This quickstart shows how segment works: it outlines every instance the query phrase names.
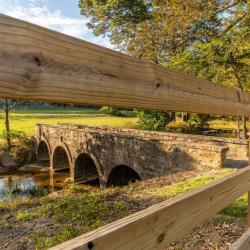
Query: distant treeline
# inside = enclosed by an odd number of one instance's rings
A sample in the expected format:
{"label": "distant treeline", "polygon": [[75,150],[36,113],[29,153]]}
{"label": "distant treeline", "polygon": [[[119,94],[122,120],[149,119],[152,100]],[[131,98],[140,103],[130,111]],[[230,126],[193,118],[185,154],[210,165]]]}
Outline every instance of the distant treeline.
{"label": "distant treeline", "polygon": [[[13,103],[15,107],[21,108],[26,109],[24,108],[35,107],[49,107],[54,108],[52,107],[57,107],[74,108],[72,107],[79,108],[95,109],[99,109],[102,107],[98,106],[93,106],[83,105],[79,105],[73,104],[75,105],[69,104],[54,103],[42,102],[27,101],[15,100],[10,101]],[[6,100],[0,99],[0,104]]]}

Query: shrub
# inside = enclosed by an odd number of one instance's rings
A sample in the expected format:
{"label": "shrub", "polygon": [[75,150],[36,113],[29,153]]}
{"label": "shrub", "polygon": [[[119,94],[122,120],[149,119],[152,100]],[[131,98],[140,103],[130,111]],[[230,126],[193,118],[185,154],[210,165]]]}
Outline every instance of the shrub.
{"label": "shrub", "polygon": [[26,138],[22,138],[18,143],[11,148],[10,153],[13,157],[15,161],[19,164],[23,165],[24,164],[30,163],[34,161],[36,156],[34,142],[30,139]]}
{"label": "shrub", "polygon": [[[16,140],[21,141],[24,137],[25,139],[25,133],[20,131],[11,130],[9,133],[10,139],[12,140]],[[1,136],[4,140],[6,140],[8,135],[7,134],[6,130],[3,130]]]}
{"label": "shrub", "polygon": [[[12,146],[9,148],[6,143],[6,145],[2,145],[1,148],[2,149],[10,152],[10,154],[18,164],[24,164],[32,162],[35,158],[36,154],[35,153],[35,146],[33,140],[28,138],[25,134],[25,133],[19,131],[11,130],[9,134],[10,134],[10,137],[13,142]],[[1,137],[6,140],[7,135],[6,131],[3,131]]]}
{"label": "shrub", "polygon": [[208,115],[194,113],[194,114],[191,115],[189,121],[188,121],[190,126],[197,129],[201,129],[208,128],[208,122],[210,118],[210,116]]}
{"label": "shrub", "polygon": [[108,114],[114,116],[122,116],[122,114],[120,110],[116,108],[105,106],[104,106],[99,110],[102,112],[106,114]]}
{"label": "shrub", "polygon": [[136,113],[137,113],[138,121],[139,128],[147,130],[154,130],[158,131],[165,130],[166,125],[171,121],[171,117],[170,113],[161,111],[163,112],[144,110],[137,110]]}

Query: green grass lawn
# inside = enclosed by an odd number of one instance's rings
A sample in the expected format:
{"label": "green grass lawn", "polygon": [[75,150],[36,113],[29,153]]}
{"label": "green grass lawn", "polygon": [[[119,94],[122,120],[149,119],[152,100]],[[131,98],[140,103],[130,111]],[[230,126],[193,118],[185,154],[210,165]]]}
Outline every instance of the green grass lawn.
{"label": "green grass lawn", "polygon": [[[39,123],[50,124],[64,123],[68,123],[83,124],[93,126],[101,126],[125,128],[135,128],[137,119],[134,116],[133,112],[124,112],[125,117],[117,117],[108,115],[103,113],[96,109],[70,108],[63,108],[60,107],[56,108],[30,108],[26,110],[20,109],[13,110],[10,115],[10,125],[12,130],[20,131],[24,132],[28,135],[34,135],[35,131],[35,125]],[[4,113],[0,111],[0,131],[4,130]]]}
{"label": "green grass lawn", "polygon": [[[210,129],[227,130],[236,130],[237,128],[237,121],[230,120],[218,119],[213,119],[208,122],[209,128]],[[188,127],[188,124],[184,122],[183,122],[179,119],[177,119],[176,122],[172,122],[168,124],[168,127],[173,128],[181,128]],[[247,122],[247,127],[250,128],[250,124],[248,123]]]}
{"label": "green grass lawn", "polygon": [[[10,125],[12,130],[24,132],[28,135],[34,135],[35,131],[35,125],[39,123],[49,124],[66,123],[83,124],[93,126],[101,126],[125,128],[137,128],[137,119],[133,111],[121,111],[122,115],[120,117],[108,115],[98,109],[74,108],[66,107],[68,108],[58,107],[36,107],[25,109],[18,108],[11,111],[10,116]],[[229,121],[216,119],[209,121],[209,129],[237,129],[237,121]],[[167,127],[175,129],[181,128],[188,127],[188,124],[184,123],[178,118],[176,122],[171,122]],[[0,109],[0,133],[4,128],[4,113]]]}

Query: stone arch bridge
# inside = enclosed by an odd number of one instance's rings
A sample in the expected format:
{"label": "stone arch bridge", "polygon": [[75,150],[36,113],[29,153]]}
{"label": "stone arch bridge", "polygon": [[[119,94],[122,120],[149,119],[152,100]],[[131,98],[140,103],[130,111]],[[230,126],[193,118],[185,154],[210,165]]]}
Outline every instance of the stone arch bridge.
{"label": "stone arch bridge", "polygon": [[100,185],[104,187],[108,185],[122,185],[137,179],[145,179],[160,176],[168,173],[171,171],[181,171],[189,169],[197,169],[220,168],[224,163],[228,150],[235,153],[234,148],[230,145],[214,139],[205,139],[206,144],[201,136],[182,135],[167,133],[153,132],[129,129],[113,129],[98,127],[90,127],[81,125],[59,124],[55,126],[49,125],[38,124],[36,136],[37,146],[37,160],[50,167],[51,172],[60,171],[68,171],[74,182],[81,183],[93,181],[97,181]]}

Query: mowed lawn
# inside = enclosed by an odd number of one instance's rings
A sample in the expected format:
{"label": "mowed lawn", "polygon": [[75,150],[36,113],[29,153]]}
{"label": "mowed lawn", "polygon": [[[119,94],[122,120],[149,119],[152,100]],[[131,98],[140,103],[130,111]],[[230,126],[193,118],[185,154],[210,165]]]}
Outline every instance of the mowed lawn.
{"label": "mowed lawn", "polygon": [[[49,124],[65,123],[82,124],[93,126],[104,126],[118,128],[138,128],[137,123],[137,119],[133,111],[120,111],[124,116],[114,116],[106,114],[98,109],[77,108],[73,108],[67,107],[68,108],[58,107],[34,107],[25,109],[18,108],[11,111],[10,116],[10,124],[11,130],[20,131],[24,132],[28,136],[34,135],[35,131],[35,126],[40,123]],[[209,122],[209,129],[237,129],[237,122],[220,119],[215,119],[210,121]],[[167,127],[176,128],[185,127],[189,125],[180,121],[179,117],[176,122],[171,122]],[[4,117],[4,112],[0,110],[0,135],[3,130],[5,120]]]}
{"label": "mowed lawn", "polygon": [[[28,135],[34,135],[35,131],[35,126],[40,123],[47,124],[67,123],[82,124],[93,126],[105,126],[109,127],[130,128],[136,128],[136,124],[137,120],[133,113],[133,112],[123,112],[127,116],[118,117],[107,115],[96,109],[72,108],[53,107],[53,108],[47,107],[49,108],[35,108],[21,109],[19,108],[11,111],[10,116],[10,124],[11,130],[21,131]],[[1,110],[0,115],[0,132],[4,130],[4,114]]]}

